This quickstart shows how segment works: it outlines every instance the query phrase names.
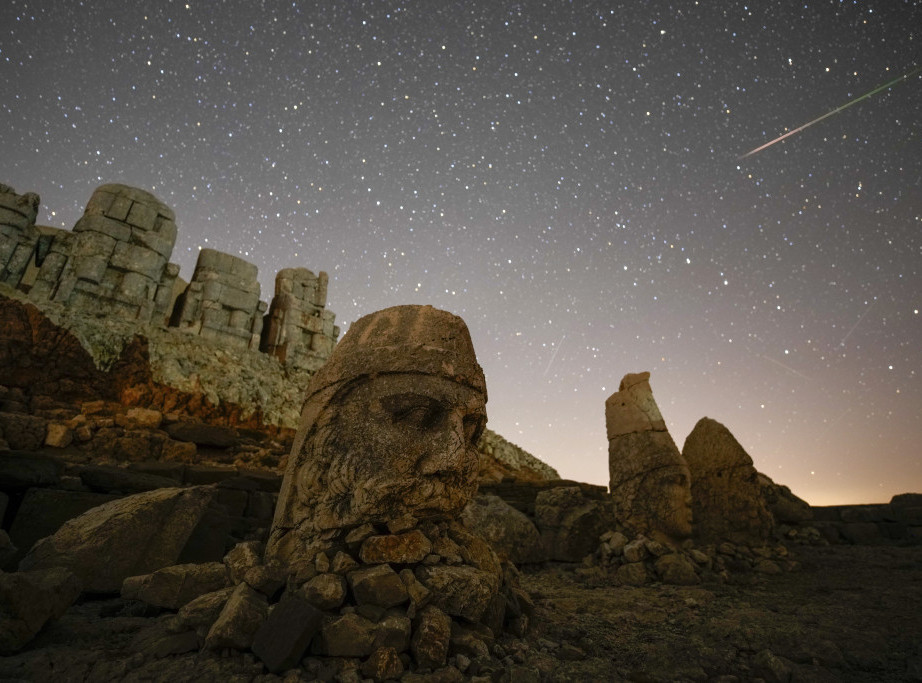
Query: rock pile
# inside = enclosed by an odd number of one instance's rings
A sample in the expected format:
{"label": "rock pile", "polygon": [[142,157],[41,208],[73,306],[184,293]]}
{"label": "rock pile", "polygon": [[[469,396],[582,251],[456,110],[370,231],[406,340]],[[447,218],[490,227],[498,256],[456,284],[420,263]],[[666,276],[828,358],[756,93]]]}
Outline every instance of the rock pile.
{"label": "rock pile", "polygon": [[[638,586],[653,582],[676,585],[696,585],[703,582],[725,582],[737,575],[750,573],[773,574],[795,570],[800,567],[783,544],[764,544],[754,547],[726,542],[698,547],[689,539],[677,547],[671,547],[641,534],[632,538],[620,531],[610,530],[599,536],[599,543],[594,553],[585,558],[584,565],[603,573],[594,575],[607,584]],[[585,575],[593,576],[593,570],[577,570]]]}

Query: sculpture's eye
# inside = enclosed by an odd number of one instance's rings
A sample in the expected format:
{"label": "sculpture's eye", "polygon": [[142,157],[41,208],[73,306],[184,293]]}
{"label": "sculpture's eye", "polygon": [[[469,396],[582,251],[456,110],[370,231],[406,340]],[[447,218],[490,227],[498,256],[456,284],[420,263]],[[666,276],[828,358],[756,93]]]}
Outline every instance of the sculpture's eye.
{"label": "sculpture's eye", "polygon": [[465,437],[470,445],[477,446],[485,428],[486,421],[483,415],[479,414],[473,414],[466,416],[463,420]]}
{"label": "sculpture's eye", "polygon": [[394,424],[405,424],[423,430],[428,430],[438,427],[444,423],[448,412],[446,407],[440,402],[433,398],[416,394],[402,394],[388,397],[382,400],[382,405],[390,414]]}

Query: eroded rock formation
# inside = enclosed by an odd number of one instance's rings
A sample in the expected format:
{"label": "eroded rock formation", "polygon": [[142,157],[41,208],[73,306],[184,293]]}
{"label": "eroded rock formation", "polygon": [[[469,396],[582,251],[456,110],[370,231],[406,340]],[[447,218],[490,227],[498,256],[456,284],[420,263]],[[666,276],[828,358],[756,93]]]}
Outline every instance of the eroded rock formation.
{"label": "eroded rock formation", "polygon": [[668,431],[654,399],[649,383],[649,372],[624,375],[618,390],[605,401],[606,423],[609,447],[610,488],[618,521],[633,533],[647,533],[660,540],[674,543],[692,534],[691,493],[689,469]]}

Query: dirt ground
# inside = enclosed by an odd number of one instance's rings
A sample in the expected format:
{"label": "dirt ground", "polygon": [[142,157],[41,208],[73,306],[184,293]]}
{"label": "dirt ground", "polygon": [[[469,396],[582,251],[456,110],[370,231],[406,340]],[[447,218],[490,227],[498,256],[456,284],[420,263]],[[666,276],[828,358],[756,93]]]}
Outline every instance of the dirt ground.
{"label": "dirt ground", "polygon": [[735,681],[922,681],[922,547],[829,546],[796,548],[800,570],[778,575],[739,575],[729,583],[684,587],[656,585],[637,588],[605,586],[604,577],[590,573],[574,583],[574,573],[549,569],[523,574],[524,585],[536,598],[535,626],[528,640],[534,650],[525,659],[525,665],[539,670],[544,681],[663,681],[698,680]]}
{"label": "dirt ground", "polygon": [[[531,683],[542,681],[721,681],[922,681],[922,547],[834,546],[796,548],[800,570],[774,575],[738,574],[729,582],[682,587],[654,584],[637,588],[613,585],[609,576],[599,570],[559,566],[525,570],[520,578],[537,603],[531,630],[523,640],[504,636],[494,647],[494,670],[474,680]],[[126,614],[125,605],[111,599],[74,605],[59,622],[49,625],[23,653],[0,659],[0,681],[233,681],[240,683],[284,680],[265,671],[251,654],[208,656],[192,653],[159,659],[138,652],[131,643],[158,618],[138,613]],[[470,679],[451,666],[450,675],[405,678],[416,682]],[[307,681],[315,677],[303,671],[285,676],[284,681]],[[361,680],[354,672],[343,680]],[[334,680],[332,672],[321,679]]]}

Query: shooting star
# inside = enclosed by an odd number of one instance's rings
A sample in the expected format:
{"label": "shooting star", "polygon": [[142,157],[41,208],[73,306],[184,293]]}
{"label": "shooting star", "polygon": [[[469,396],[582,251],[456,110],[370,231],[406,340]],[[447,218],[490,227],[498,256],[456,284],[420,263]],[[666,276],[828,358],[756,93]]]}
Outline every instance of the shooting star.
{"label": "shooting star", "polygon": [[813,381],[810,377],[799,371],[780,361],[763,354],[756,354],[761,358],[774,364],[784,369],[793,374],[809,381]]}
{"label": "shooting star", "polygon": [[846,334],[840,342],[839,347],[844,346],[846,341],[851,335],[871,310],[877,302],[878,300],[875,298],[870,305]]}
{"label": "shooting star", "polygon": [[563,334],[555,349],[543,374],[543,377],[546,377],[552,365],[558,354],[563,342],[565,339],[565,334]]}
{"label": "shooting star", "polygon": [[851,106],[919,73],[922,72],[922,67],[916,67],[915,69],[878,87],[821,116],[782,135],[754,149],[739,157],[738,160],[742,160],[759,152],[825,119],[846,109]]}

